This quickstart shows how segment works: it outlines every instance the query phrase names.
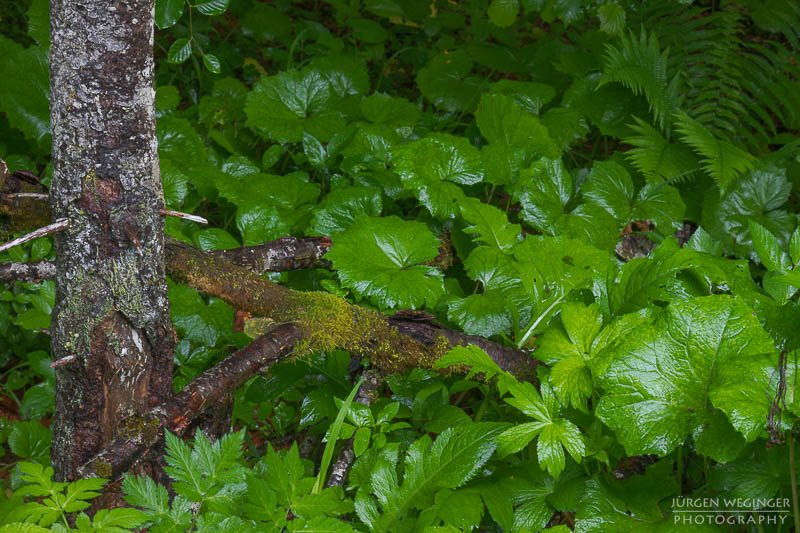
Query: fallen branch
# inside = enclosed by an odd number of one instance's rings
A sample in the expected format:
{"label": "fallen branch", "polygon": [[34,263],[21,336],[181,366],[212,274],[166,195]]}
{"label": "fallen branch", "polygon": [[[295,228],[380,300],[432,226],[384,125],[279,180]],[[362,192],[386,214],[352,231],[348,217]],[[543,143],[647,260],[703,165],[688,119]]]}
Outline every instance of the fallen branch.
{"label": "fallen branch", "polygon": [[43,261],[38,262],[22,263],[18,262],[4,263],[0,263],[0,281],[33,281],[50,280],[55,278],[56,270],[55,262]]}
{"label": "fallen branch", "polygon": [[260,245],[209,252],[214,256],[223,258],[232,263],[261,274],[268,272],[278,272],[319,267],[330,268],[330,263],[321,258],[332,245],[329,237],[308,237],[300,239],[293,237],[284,237]]}
{"label": "fallen branch", "polygon": [[499,345],[479,337],[470,336],[420,321],[416,315],[400,313],[391,318],[377,311],[350,304],[343,299],[326,292],[299,292],[286,288],[232,263],[181,242],[169,239],[165,257],[167,273],[176,281],[215,297],[223,299],[235,307],[249,312],[256,316],[272,318],[276,323],[293,322],[300,326],[303,338],[296,346],[297,355],[343,349],[356,356],[369,357],[374,366],[387,373],[418,367],[432,369],[436,361],[455,345],[476,344],[485,350],[500,367],[523,379],[535,377],[535,369],[539,364],[524,351]]}
{"label": "fallen branch", "polygon": [[115,480],[125,472],[155,444],[159,441],[165,430],[180,435],[184,433],[194,419],[206,408],[253,377],[289,355],[295,343],[301,336],[298,328],[291,324],[283,324],[255,340],[194,379],[182,390],[166,402],[141,415],[130,417],[121,427],[120,434],[93,458],[78,469],[79,477],[102,477]]}

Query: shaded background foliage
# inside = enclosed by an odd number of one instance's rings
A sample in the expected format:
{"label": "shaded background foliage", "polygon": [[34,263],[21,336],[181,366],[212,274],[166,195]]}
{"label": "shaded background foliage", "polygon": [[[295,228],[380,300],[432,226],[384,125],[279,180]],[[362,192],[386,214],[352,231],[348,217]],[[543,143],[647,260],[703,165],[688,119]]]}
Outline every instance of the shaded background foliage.
{"label": "shaded background foliage", "polygon": [[[212,445],[199,434],[192,449],[178,439],[167,439],[176,497],[170,508],[165,489],[142,477],[125,480],[130,503],[147,512],[96,516],[85,528],[135,527],[147,520],[162,528],[330,528],[334,530],[673,531],[673,497],[792,497],[798,337],[800,129],[797,50],[800,9],[792,2],[586,2],[578,0],[240,2],[158,0],[156,7],[156,98],[161,169],[167,207],[208,217],[210,227],[168,218],[167,234],[208,251],[257,244],[286,235],[330,235],[332,267],[268,274],[273,279],[298,290],[323,290],[385,312],[422,307],[442,324],[524,349],[546,364],[538,390],[495,368],[479,349],[452,350],[440,365],[467,364],[485,381],[418,371],[387,377],[373,405],[345,402],[358,366],[341,350],[278,366],[235,393],[233,424],[239,431]],[[21,499],[73,490],[77,501],[87,501],[100,486],[49,487],[47,419],[53,408],[48,329],[53,282],[7,284],[0,300],[0,359],[4,392],[0,433],[7,464],[8,521],[27,519],[45,526],[84,507],[63,505],[46,515]],[[0,106],[0,155],[12,170],[28,169],[50,183],[46,0],[4,4],[0,56]],[[176,389],[248,341],[227,303],[171,283],[172,318],[180,340],[175,355]],[[342,488],[314,489],[326,433],[352,439],[357,461]],[[3,254],[3,260],[28,261],[52,258],[50,242],[42,239]],[[684,525],[683,530],[789,531],[786,525]],[[453,264],[443,271],[431,265],[443,240],[452,247]]]}

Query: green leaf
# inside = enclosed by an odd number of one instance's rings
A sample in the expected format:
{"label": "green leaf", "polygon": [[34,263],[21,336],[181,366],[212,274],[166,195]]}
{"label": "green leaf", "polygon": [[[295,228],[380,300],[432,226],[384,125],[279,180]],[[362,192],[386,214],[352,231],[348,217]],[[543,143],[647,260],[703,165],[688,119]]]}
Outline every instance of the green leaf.
{"label": "green leaf", "polygon": [[470,111],[477,105],[480,94],[485,91],[488,84],[484,77],[471,76],[472,62],[467,53],[460,50],[442,53],[433,56],[426,66],[419,70],[416,82],[421,93],[437,107],[449,112]]}
{"label": "green leaf", "polygon": [[549,474],[557,479],[566,465],[564,449],[579,463],[584,453],[584,445],[580,431],[577,426],[565,419],[555,419],[553,422],[544,426],[538,436],[537,449],[539,463],[546,468]]}
{"label": "green leaf", "polygon": [[199,0],[195,6],[201,14],[212,16],[221,14],[225,12],[229,4],[229,0]]}
{"label": "green leaf", "polygon": [[691,179],[700,169],[700,164],[696,156],[685,145],[668,141],[661,133],[646,122],[634,116],[635,124],[628,125],[636,134],[625,138],[625,142],[636,147],[626,152],[626,156],[641,173],[651,182],[657,182],[663,180],[674,180],[678,183],[682,179]]}
{"label": "green leaf", "polygon": [[333,244],[326,256],[337,271],[343,286],[350,288],[360,297],[366,297],[382,308],[403,307],[417,308],[427,303],[432,305],[444,291],[441,274],[435,268],[422,264],[438,255],[439,240],[430,232],[425,224],[402,220],[396,217],[373,218],[360,215],[347,230],[332,238]]}
{"label": "green leaf", "polygon": [[526,111],[514,101],[512,97],[500,94],[484,94],[481,98],[479,106],[475,113],[476,121],[483,136],[491,143],[504,143],[524,147],[529,153],[554,158],[559,157],[560,153],[559,147],[551,138],[548,130],[537,117]]}
{"label": "green leaf", "polygon": [[156,0],[155,13],[155,22],[157,27],[162,30],[173,26],[180,18],[183,14],[185,9],[185,0]]}
{"label": "green leaf", "polygon": [[477,423],[444,430],[433,443],[427,434],[412,444],[406,455],[403,481],[399,483],[394,464],[384,459],[379,459],[373,471],[368,494],[360,490],[356,500],[356,510],[360,518],[369,525],[371,531],[382,532],[397,531],[397,526],[406,516],[410,508],[426,509],[433,503],[434,493],[441,488],[455,489],[473,478],[490,457],[496,447],[495,438],[507,425],[492,423]]}
{"label": "green leaf", "polygon": [[588,180],[583,189],[584,197],[589,201],[601,207],[610,213],[621,223],[626,223],[630,220],[631,210],[630,205],[633,200],[633,182],[628,172],[620,165],[612,161],[601,161],[594,164]]}
{"label": "green leaf", "polygon": [[321,466],[311,493],[315,494],[320,494],[327,479],[327,470],[333,457],[334,449],[336,442],[339,438],[344,420],[357,393],[365,379],[363,375],[355,385],[345,399],[334,421],[331,425],[329,429],[328,437],[321,461]]}
{"label": "green leaf", "polygon": [[465,197],[463,190],[455,184],[471,185],[480,182],[483,178],[483,170],[479,151],[463,138],[445,134],[439,134],[396,147],[393,151],[393,164],[405,187],[414,191],[421,203],[431,211],[436,217],[451,218],[459,212],[459,203],[463,202]]}
{"label": "green leaf", "polygon": [[509,96],[520,106],[525,110],[537,116],[543,106],[555,98],[556,94],[556,90],[552,87],[543,83],[527,82],[504,79],[490,84],[490,92]]}
{"label": "green leaf", "polygon": [[724,243],[729,247],[739,246],[744,253],[748,253],[752,244],[749,228],[749,221],[755,221],[778,237],[779,242],[785,243],[796,226],[795,216],[785,209],[792,187],[786,176],[786,170],[769,167],[759,167],[734,185],[728,193],[721,197],[708,193],[703,212],[702,225],[714,238]]}
{"label": "green leaf", "polygon": [[626,15],[625,10],[615,2],[608,2],[598,7],[597,12],[600,23],[600,30],[610,34],[615,35],[620,34],[624,30]]}
{"label": "green leaf", "polygon": [[219,74],[221,70],[220,63],[219,59],[215,55],[211,54],[203,54],[202,59],[203,63],[207,70],[215,74]]}
{"label": "green leaf", "polygon": [[343,231],[350,227],[358,215],[379,216],[383,208],[380,190],[366,187],[348,187],[343,189],[335,189],[326,197],[324,203],[314,216],[311,222],[308,233],[312,235],[325,235],[329,236]]}
{"label": "green leaf", "polygon": [[504,373],[485,351],[474,345],[469,345],[465,346],[456,346],[452,348],[443,356],[438,359],[435,364],[435,368],[445,368],[459,364],[464,364],[470,366],[468,378],[478,373],[483,373],[487,381],[491,379],[496,375]]}
{"label": "green leaf", "polygon": [[681,111],[677,116],[676,124],[678,132],[682,135],[685,142],[694,148],[696,152],[704,158],[700,162],[705,171],[714,179],[722,191],[727,190],[740,177],[752,169],[756,161],[755,157],[728,142],[718,139],[701,124]]}
{"label": "green leaf", "polygon": [[236,248],[240,246],[239,242],[227,232],[218,228],[210,228],[198,231],[194,236],[195,243],[204,251]]}
{"label": "green leaf", "polygon": [[40,460],[49,458],[51,441],[52,439],[50,430],[37,421],[21,421],[14,422],[10,433],[8,436],[8,446],[12,453],[21,458],[26,459]]}
{"label": "green leaf", "polygon": [[500,27],[507,27],[513,24],[517,17],[519,10],[519,0],[493,0],[488,9],[488,16],[490,21]]}
{"label": "green leaf", "polygon": [[47,50],[50,45],[50,10],[49,1],[45,0],[33,0],[26,14],[28,18],[28,35],[35,39],[41,48]]}
{"label": "green leaf", "polygon": [[360,427],[356,432],[354,436],[353,446],[353,450],[356,456],[357,457],[363,454],[367,449],[369,445],[371,434],[371,429],[364,427]]}
{"label": "green leaf", "polygon": [[520,239],[521,229],[520,225],[509,223],[506,214],[496,207],[481,202],[476,199],[470,198],[461,205],[461,214],[470,225],[465,228],[464,232],[477,234],[476,240],[497,248],[501,250],[508,250]]}
{"label": "green leaf", "polygon": [[36,141],[41,141],[50,133],[49,112],[49,72],[46,49],[33,46],[26,48],[4,37],[0,37],[0,69],[5,79],[15,81],[11,83],[3,83],[0,89],[0,105],[11,126],[22,131],[25,136]]}
{"label": "green leaf", "polygon": [[511,314],[507,307],[508,303],[501,293],[491,291],[484,294],[474,294],[462,299],[455,299],[448,304],[448,318],[457,324],[467,334],[488,337],[495,334],[508,332],[511,326]]}
{"label": "green leaf", "polygon": [[573,192],[572,178],[559,159],[553,160],[543,158],[521,173],[517,187],[512,190],[514,197],[519,199],[523,207],[521,214],[523,219],[542,231],[552,232],[557,221],[564,213]]}
{"label": "green leaf", "polygon": [[316,70],[307,68],[300,71],[285,71],[273,76],[262,77],[254,86],[252,91],[248,94],[245,109],[247,116],[246,124],[258,130],[268,139],[283,143],[301,142],[303,132],[306,131],[324,143],[337,131],[344,127],[344,121],[338,113],[328,107],[331,97],[331,84]]}
{"label": "green leaf", "polygon": [[769,405],[769,368],[773,363],[774,348],[772,342],[751,311],[742,301],[726,296],[708,296],[670,304],[661,321],[653,326],[643,328],[629,336],[602,378],[605,393],[597,407],[597,415],[615,431],[628,454],[656,453],[665,455],[677,446],[702,422],[712,406],[722,410],[736,429],[749,441],[755,439],[764,426]]}
{"label": "green leaf", "polygon": [[176,64],[180,64],[186,61],[191,54],[192,48],[191,40],[187,38],[180,38],[173,42],[168,51],[168,62]]}
{"label": "green leaf", "polygon": [[764,267],[771,271],[782,272],[791,268],[792,264],[790,258],[783,250],[777,238],[771,232],[755,221],[749,221],[748,226],[755,251]]}
{"label": "green leaf", "polygon": [[798,226],[793,233],[790,239],[789,244],[789,252],[792,262],[794,266],[800,265],[800,226]]}
{"label": "green leaf", "polygon": [[348,25],[352,28],[355,39],[371,44],[381,43],[387,40],[389,35],[387,31],[378,23],[373,20],[361,18],[357,18],[348,20]]}
{"label": "green leaf", "polygon": [[420,118],[421,112],[418,106],[403,98],[399,98],[388,95],[384,93],[375,93],[361,100],[360,108],[366,119],[376,124],[385,124],[392,127],[413,126]]}

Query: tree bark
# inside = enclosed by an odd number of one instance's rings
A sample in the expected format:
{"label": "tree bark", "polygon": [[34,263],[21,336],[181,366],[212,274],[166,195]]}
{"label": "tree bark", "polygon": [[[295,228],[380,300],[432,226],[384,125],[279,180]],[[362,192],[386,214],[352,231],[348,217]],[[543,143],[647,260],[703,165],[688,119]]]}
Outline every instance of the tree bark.
{"label": "tree bark", "polygon": [[57,480],[75,480],[78,468],[119,434],[122,420],[163,402],[171,392],[173,345],[163,259],[164,223],[157,210],[164,207],[156,143],[152,55],[154,0],[129,0],[125,2],[51,0],[51,119],[53,143],[53,177],[50,199],[53,220],[67,218],[70,227],[55,236],[57,260],[56,297],[51,328],[53,356],[57,360],[76,354],[75,362],[56,367],[52,457]]}

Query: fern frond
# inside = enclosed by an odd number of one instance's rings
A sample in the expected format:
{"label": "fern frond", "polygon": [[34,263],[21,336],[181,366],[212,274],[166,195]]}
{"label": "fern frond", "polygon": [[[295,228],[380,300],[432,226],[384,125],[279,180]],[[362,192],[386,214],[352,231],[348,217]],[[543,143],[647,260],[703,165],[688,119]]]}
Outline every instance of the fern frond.
{"label": "fern frond", "polygon": [[755,157],[733,145],[716,137],[700,123],[684,112],[678,112],[676,116],[676,129],[682,136],[684,141],[704,158],[700,162],[703,168],[716,182],[720,188],[724,191],[737,180],[739,176],[752,169],[756,161]]}
{"label": "fern frond", "polygon": [[671,142],[662,136],[659,131],[638,117],[633,117],[637,124],[629,124],[630,128],[635,131],[637,135],[624,138],[625,142],[636,147],[626,152],[626,156],[650,183],[659,183],[667,180],[672,184],[682,183],[693,179],[700,169],[698,160],[694,153],[685,146],[681,144]]}
{"label": "fern frond", "polygon": [[781,33],[796,51],[800,46],[800,3],[788,0],[749,0],[744,3],[749,10],[750,17],[759,28],[770,33]]}
{"label": "fern frond", "polygon": [[643,94],[647,100],[655,119],[661,128],[668,131],[670,118],[679,108],[678,75],[668,79],[667,70],[669,50],[661,50],[657,36],[652,32],[649,37],[643,28],[638,39],[633,32],[621,37],[617,45],[610,44],[606,46],[603,75],[598,84],[598,88],[607,83],[614,82],[622,83],[636,94]]}

